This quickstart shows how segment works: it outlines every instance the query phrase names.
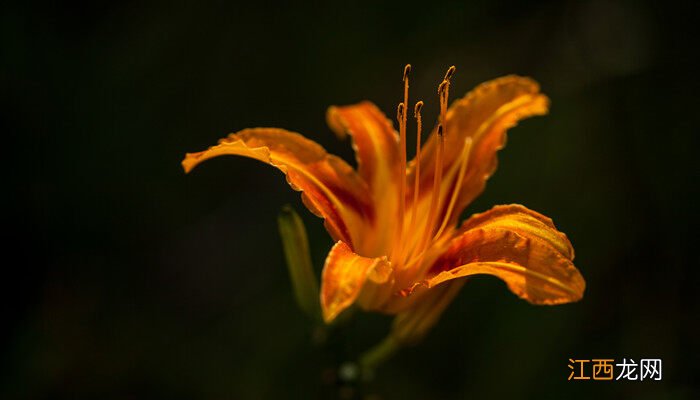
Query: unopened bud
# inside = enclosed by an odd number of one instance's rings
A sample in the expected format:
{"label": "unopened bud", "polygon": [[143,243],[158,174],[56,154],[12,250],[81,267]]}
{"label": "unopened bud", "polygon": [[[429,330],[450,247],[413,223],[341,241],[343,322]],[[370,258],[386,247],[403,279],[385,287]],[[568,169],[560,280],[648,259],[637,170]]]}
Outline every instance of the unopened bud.
{"label": "unopened bud", "polygon": [[290,205],[283,207],[278,217],[278,224],[288,269],[297,302],[300,308],[314,320],[321,320],[318,281],[314,273],[311,261],[306,230],[302,220]]}

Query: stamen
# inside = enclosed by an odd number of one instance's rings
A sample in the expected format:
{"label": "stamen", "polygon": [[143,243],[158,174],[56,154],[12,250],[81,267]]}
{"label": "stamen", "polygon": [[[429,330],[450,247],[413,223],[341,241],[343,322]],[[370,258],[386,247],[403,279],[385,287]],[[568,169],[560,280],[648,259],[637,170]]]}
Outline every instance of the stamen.
{"label": "stamen", "polygon": [[[440,111],[439,122],[437,130],[438,142],[435,158],[434,176],[429,207],[427,224],[419,242],[413,250],[407,263],[410,266],[417,265],[421,265],[429,244],[429,241],[442,234],[444,222],[442,223],[435,236],[433,235],[438,209],[440,208],[441,184],[443,171],[445,138],[447,133],[446,122],[447,107],[449,95],[449,88],[451,80],[456,70],[455,66],[451,66],[447,71],[442,81],[438,87],[438,92],[440,104]],[[450,205],[448,214],[450,214],[454,205]],[[464,174],[463,171],[460,175],[460,183]],[[416,194],[418,186],[418,179],[416,179]],[[451,199],[450,204],[456,202],[456,200]],[[414,192],[414,204],[416,201],[416,197]],[[422,274],[421,270],[417,276]],[[462,166],[460,170],[465,169]]]}
{"label": "stamen", "polygon": [[438,94],[439,92],[440,114],[440,122],[445,124],[446,120],[446,115],[448,99],[450,81],[445,80],[440,84]]}
{"label": "stamen", "polygon": [[426,226],[422,241],[417,249],[419,254],[423,253],[428,245],[431,238],[433,238],[433,230],[435,226],[435,221],[440,203],[441,185],[443,169],[445,137],[447,133],[446,128],[446,119],[450,80],[456,71],[455,67],[451,66],[447,71],[443,80],[438,87],[438,92],[440,103],[440,121],[437,132],[438,136],[438,147],[436,153],[434,178],[428,216],[428,223]]}
{"label": "stamen", "polygon": [[405,111],[405,107],[408,103],[409,75],[411,70],[411,65],[407,64],[404,69],[403,75],[404,91],[403,101],[399,106],[397,118],[399,121],[399,143],[400,159],[398,175],[399,183],[398,196],[399,194],[399,213],[398,224],[396,232],[397,237],[393,251],[392,259],[397,260],[397,255],[401,254],[403,235],[405,208],[406,184],[406,130],[407,116]]}
{"label": "stamen", "polygon": [[[442,124],[446,124],[446,114],[448,102],[449,94],[449,90],[451,79],[454,74],[456,70],[456,66],[451,66],[447,71],[444,78],[442,82],[438,87],[438,91],[440,102],[440,119]],[[446,132],[446,125],[445,130]]]}
{"label": "stamen", "polygon": [[416,120],[417,127],[416,140],[415,171],[414,169],[414,192],[411,217],[409,227],[412,231],[415,227],[415,223],[418,205],[418,199],[420,188],[420,169],[421,145],[422,123],[421,111],[423,106],[423,101],[420,101],[415,104],[414,113]]}
{"label": "stamen", "polygon": [[456,183],[446,212],[441,225],[437,233],[433,236],[433,240],[436,240],[443,232],[449,221],[457,199],[459,196],[470,154],[472,143],[472,138],[467,136],[462,153],[460,156],[460,167]]}
{"label": "stamen", "polygon": [[421,241],[416,249],[417,251],[413,254],[407,264],[411,269],[415,266],[419,266],[415,276],[423,276],[428,265],[423,265],[423,260],[429,247],[430,241],[442,233],[442,226],[435,236],[432,235],[433,228],[435,225],[435,220],[437,216],[437,211],[439,207],[440,188],[440,182],[442,178],[442,155],[444,151],[444,134],[442,125],[440,124],[437,131],[439,142],[436,157],[436,171],[434,177],[433,186],[431,195],[430,208],[426,230]]}

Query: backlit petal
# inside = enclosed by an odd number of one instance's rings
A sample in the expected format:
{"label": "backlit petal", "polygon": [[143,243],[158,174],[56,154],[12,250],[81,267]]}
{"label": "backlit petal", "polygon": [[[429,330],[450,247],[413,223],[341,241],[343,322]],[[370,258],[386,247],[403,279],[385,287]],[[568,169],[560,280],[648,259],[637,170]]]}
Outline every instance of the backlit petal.
{"label": "backlit petal", "polygon": [[585,281],[573,264],[573,250],[570,243],[564,234],[556,230],[550,219],[519,205],[496,206],[492,210],[474,216],[464,223],[460,234],[453,239],[448,249],[432,266],[425,281],[413,289],[423,286],[429,288],[450,280],[477,274],[488,274],[496,276],[503,280],[516,295],[532,303],[539,304],[559,304],[580,300],[585,289]]}
{"label": "backlit petal", "polygon": [[[351,135],[356,155],[359,175],[367,182],[375,205],[377,227],[387,227],[391,221],[396,221],[398,208],[398,180],[401,176],[399,169],[399,147],[398,136],[391,123],[386,117],[373,103],[366,101],[354,105],[329,107],[327,114],[327,122],[340,138]],[[364,255],[371,256],[377,256],[384,255],[389,246],[389,242],[393,236],[391,230],[385,229],[372,229],[364,239],[362,243],[356,243],[354,249]]]}
{"label": "backlit petal", "polygon": [[[453,222],[458,220],[461,211],[483,191],[486,181],[495,171],[497,164],[496,152],[505,146],[507,130],[516,125],[519,120],[532,116],[547,114],[549,99],[539,92],[539,85],[529,78],[514,76],[506,76],[482,84],[470,92],[463,98],[453,103],[447,113],[446,119],[444,165],[446,178],[458,167],[459,155],[467,137],[472,137],[472,146],[468,164],[454,211],[450,217]],[[425,146],[421,164],[421,192],[429,193],[432,188],[432,180],[437,139],[434,132]],[[443,190],[447,192],[444,198],[449,198],[449,191],[454,190],[457,174],[452,173],[452,178],[443,179]],[[440,207],[444,214],[445,204]],[[411,170],[409,182],[413,179]]]}
{"label": "backlit petal", "polygon": [[373,212],[366,184],[349,165],[339,158],[329,154],[318,144],[298,134],[275,128],[257,128],[244,130],[229,136],[207,150],[196,153],[188,153],[182,163],[187,173],[201,162],[211,158],[223,155],[236,155],[252,158],[274,166],[286,174],[288,182],[293,189],[301,191],[304,204],[315,214],[325,219],[325,226],[334,239],[351,243],[359,237],[365,223],[370,223],[373,217]]}
{"label": "backlit petal", "polygon": [[331,322],[338,315],[356,301],[365,309],[375,309],[391,295],[393,273],[391,264],[386,257],[370,258],[359,256],[345,243],[339,241],[333,247],[327,257],[322,274],[321,285],[321,304],[324,321]]}

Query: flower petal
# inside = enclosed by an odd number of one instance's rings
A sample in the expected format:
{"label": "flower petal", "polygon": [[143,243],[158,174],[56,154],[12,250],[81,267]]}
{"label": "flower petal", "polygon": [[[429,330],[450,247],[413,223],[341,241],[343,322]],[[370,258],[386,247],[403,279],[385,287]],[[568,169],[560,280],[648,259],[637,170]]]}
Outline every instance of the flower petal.
{"label": "flower petal", "polygon": [[342,241],[338,241],[332,248],[327,257],[322,274],[321,285],[321,305],[324,320],[328,323],[335,319],[341,312],[357,301],[365,309],[377,309],[391,294],[391,289],[393,285],[393,271],[390,263],[386,257],[370,258],[360,256],[353,252],[351,248]]}
{"label": "flower petal", "polygon": [[333,238],[351,243],[359,238],[364,224],[373,219],[373,211],[369,198],[367,186],[351,167],[341,159],[329,154],[318,144],[296,133],[274,128],[255,128],[244,130],[229,136],[207,150],[196,153],[188,153],[182,163],[184,170],[188,172],[201,162],[211,158],[223,155],[237,155],[256,159],[276,167],[286,174],[288,182],[293,189],[301,191],[304,204],[316,215],[325,219],[325,226]]}
{"label": "flower petal", "polygon": [[[530,78],[515,76],[505,76],[482,84],[470,92],[463,98],[453,103],[447,112],[445,134],[444,171],[443,190],[447,192],[443,199],[449,199],[456,182],[457,174],[449,172],[458,168],[460,154],[468,136],[472,139],[470,156],[455,207],[450,219],[453,223],[458,220],[462,210],[483,191],[486,181],[495,171],[497,164],[496,152],[505,146],[507,130],[516,125],[519,120],[532,116],[547,114],[549,99],[539,92],[539,85]],[[429,193],[432,189],[432,178],[434,171],[437,135],[433,132],[424,149],[421,161],[422,168],[421,173],[421,193]],[[413,170],[408,177],[408,182],[412,182]],[[446,207],[441,205],[443,215]]]}
{"label": "flower petal", "polygon": [[[341,139],[349,134],[353,140],[353,147],[356,153],[359,174],[368,184],[375,206],[377,220],[375,226],[382,227],[389,226],[391,221],[395,221],[397,217],[398,191],[398,181],[400,177],[399,164],[399,141],[398,136],[392,124],[380,110],[368,100],[354,105],[330,107],[327,112],[327,123]],[[388,229],[373,229],[366,233],[372,235],[364,237],[362,243],[357,243],[353,248],[364,255],[373,256],[383,255],[389,247],[389,242],[393,237],[393,232]]]}
{"label": "flower petal", "polygon": [[360,176],[373,188],[382,185],[397,173],[396,166],[399,160],[398,136],[392,124],[382,112],[372,102],[365,101],[354,105],[330,107],[327,112],[327,122],[331,129],[342,139],[347,135],[352,136]]}
{"label": "flower petal", "polygon": [[574,254],[572,246],[564,234],[556,230],[550,219],[519,205],[495,206],[492,210],[474,216],[464,223],[460,234],[453,239],[448,249],[433,265],[428,273],[426,280],[417,286],[433,287],[445,281],[477,274],[489,274],[494,275],[505,281],[511,291],[520,297],[534,304],[558,304],[581,300],[585,287],[585,281],[572,262]]}

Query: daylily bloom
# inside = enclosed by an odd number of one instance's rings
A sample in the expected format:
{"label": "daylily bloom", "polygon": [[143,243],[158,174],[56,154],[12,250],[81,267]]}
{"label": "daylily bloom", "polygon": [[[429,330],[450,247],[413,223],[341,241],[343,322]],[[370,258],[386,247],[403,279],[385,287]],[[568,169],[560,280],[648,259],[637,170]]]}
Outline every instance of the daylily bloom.
{"label": "daylily bloom", "polygon": [[182,163],[186,173],[205,160],[222,155],[237,155],[256,159],[282,170],[292,188],[302,192],[303,203],[312,212],[325,220],[325,227],[335,242],[328,255],[322,273],[320,301],[324,320],[330,322],[355,302],[363,309],[391,314],[420,316],[415,320],[429,328],[469,275],[490,274],[502,279],[513,293],[533,304],[559,304],[580,300],[585,288],[585,281],[573,264],[574,251],[566,235],[557,230],[550,219],[521,205],[502,205],[472,216],[458,226],[459,215],[483,190],[497,163],[496,154],[505,144],[507,130],[526,117],[546,114],[549,100],[540,92],[538,84],[527,77],[508,76],[484,83],[447,108],[448,95],[454,67],[450,68],[439,87],[440,119],[427,141],[421,146],[421,101],[413,108],[417,125],[415,158],[407,163],[406,148],[409,66],[404,71],[404,96],[397,113],[399,132],[372,102],[328,108],[327,123],[339,137],[351,136],[358,164],[357,170],[299,134],[276,128],[252,128],[233,133],[205,151],[187,154]]}

